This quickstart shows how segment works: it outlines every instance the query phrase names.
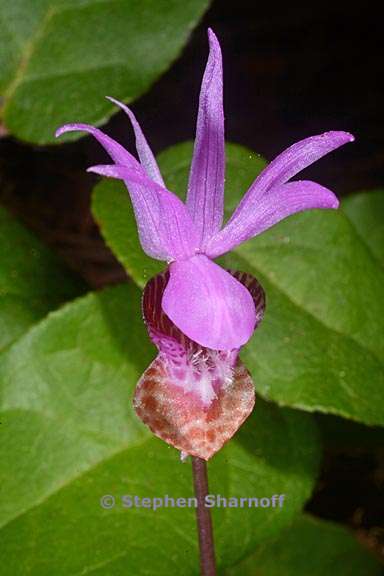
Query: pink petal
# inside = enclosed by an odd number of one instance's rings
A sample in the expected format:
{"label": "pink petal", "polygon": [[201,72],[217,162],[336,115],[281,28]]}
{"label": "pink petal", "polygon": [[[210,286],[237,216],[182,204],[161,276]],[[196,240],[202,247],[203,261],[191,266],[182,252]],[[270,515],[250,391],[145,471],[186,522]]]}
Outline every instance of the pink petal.
{"label": "pink petal", "polygon": [[207,248],[207,255],[213,258],[225,253],[252,237],[261,233],[288,216],[301,211],[320,208],[336,209],[339,204],[337,197],[328,189],[314,182],[308,181],[294,181],[274,187],[261,197],[255,214],[243,214],[241,221],[216,235]]}
{"label": "pink petal", "polygon": [[253,333],[257,321],[255,306],[250,292],[237,280],[222,268],[203,255],[199,255],[189,259],[174,262],[169,266],[170,278],[164,293],[162,304],[164,311],[176,326],[188,337],[203,346],[216,350],[229,350],[239,348],[249,340]]}
{"label": "pink petal", "polygon": [[[228,251],[238,244],[261,232],[265,227],[259,228],[258,224],[260,219],[259,211],[265,209],[269,201],[271,210],[277,211],[279,207],[275,208],[271,205],[279,199],[271,195],[271,191],[285,183],[299,172],[323,156],[347,142],[351,142],[355,139],[350,133],[333,131],[305,139],[293,145],[282,153],[261,172],[243,198],[225,227],[210,241],[206,253],[213,257]],[[273,223],[292,213],[308,208],[303,204],[302,208],[293,208],[289,213],[288,206],[284,207],[282,211],[283,216],[277,219]],[[320,193],[320,206],[316,206],[316,198],[313,205],[308,207],[335,207],[321,204],[324,193]],[[317,187],[312,183],[315,196],[318,191]]]}
{"label": "pink petal", "polygon": [[161,175],[160,171],[154,156],[145,138],[140,126],[131,110],[126,105],[111,97],[106,98],[122,109],[128,116],[131,122],[135,135],[137,152],[142,166],[148,175],[152,180],[160,185],[164,186],[164,182]]}
{"label": "pink petal", "polygon": [[224,139],[223,91],[222,68],[222,60],[219,42],[213,32],[209,30],[209,36],[210,52],[201,87],[195,142],[187,195],[187,206],[192,216],[199,233],[200,247],[203,251],[207,241],[222,226],[223,212],[224,180],[225,162]]}
{"label": "pink petal", "polygon": [[197,235],[191,218],[185,206],[178,197],[153,181],[146,175],[141,167],[132,169],[124,166],[112,165],[101,165],[89,168],[88,171],[105,176],[124,180],[130,194],[137,222],[142,245],[146,252],[153,257],[156,247],[160,246],[166,257],[161,259],[172,260],[187,258],[195,254],[197,249]]}

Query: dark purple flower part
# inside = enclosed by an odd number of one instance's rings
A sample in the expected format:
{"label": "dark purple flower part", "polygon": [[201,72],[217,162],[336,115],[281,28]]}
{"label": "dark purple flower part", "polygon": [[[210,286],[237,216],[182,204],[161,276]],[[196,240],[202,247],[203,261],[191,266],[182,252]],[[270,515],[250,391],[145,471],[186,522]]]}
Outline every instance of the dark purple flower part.
{"label": "dark purple flower part", "polygon": [[[299,172],[329,152],[354,139],[350,133],[333,131],[305,139],[287,149],[259,174],[244,196],[227,224],[223,226],[224,185],[225,167],[222,62],[220,46],[214,33],[209,29],[210,51],[201,89],[194,150],[185,204],[166,188],[156,161],[132,112],[124,104],[109,98],[128,114],[134,131],[139,162],[119,144],[95,127],[83,124],[68,124],[60,128],[56,135],[71,131],[84,131],[92,134],[110,155],[113,164],[90,167],[88,171],[125,181],[131,198],[142,248],[150,257],[168,262],[167,274],[149,281],[144,293],[144,311],[150,335],[159,350],[159,355],[140,381],[136,392],[135,403],[137,412],[156,434],[185,452],[208,459],[232,435],[253,408],[253,395],[250,391],[250,379],[238,358],[239,349],[249,340],[261,319],[264,301],[263,290],[254,278],[225,270],[212,261],[236,246],[261,233],[289,215],[308,209],[338,207],[338,201],[333,192],[312,181],[289,181]],[[146,308],[148,293],[156,295],[156,319],[149,320]],[[232,415],[233,427],[222,423]],[[191,418],[195,423],[193,436],[191,430]],[[208,422],[215,423],[214,430]]]}

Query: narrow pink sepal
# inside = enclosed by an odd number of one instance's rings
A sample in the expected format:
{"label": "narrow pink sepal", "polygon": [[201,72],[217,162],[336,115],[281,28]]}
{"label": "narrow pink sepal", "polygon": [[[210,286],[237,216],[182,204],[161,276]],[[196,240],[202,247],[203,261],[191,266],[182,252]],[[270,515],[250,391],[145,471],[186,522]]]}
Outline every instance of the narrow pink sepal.
{"label": "narrow pink sepal", "polygon": [[[197,234],[191,218],[183,202],[174,194],[153,181],[146,175],[140,166],[140,170],[116,165],[101,165],[90,167],[88,171],[105,176],[123,180],[131,192],[131,196],[139,231],[143,235],[151,234],[166,252],[168,261],[192,257],[197,251]],[[135,193],[136,186],[140,186],[140,194]],[[140,222],[144,223],[144,229],[140,227]]]}
{"label": "narrow pink sepal", "polygon": [[[280,220],[298,211],[314,208],[336,208],[335,195],[318,184],[306,181],[289,183],[291,187],[283,188],[287,181],[302,170],[322,157],[342,145],[353,141],[354,137],[347,132],[333,131],[305,139],[291,146],[281,154],[265,168],[255,180],[222,230],[212,237],[207,246],[206,253],[211,257],[216,257],[229,251],[237,245],[260,233]],[[264,218],[268,213],[270,217],[270,225],[267,217],[264,224]],[[290,210],[289,206],[289,197],[293,198]],[[309,198],[312,192],[314,199]],[[300,207],[300,196],[303,200]],[[329,200],[324,200],[327,195]]]}
{"label": "narrow pink sepal", "polygon": [[210,50],[201,88],[194,149],[189,180],[186,205],[191,214],[199,233],[199,246],[202,252],[209,238],[221,228],[223,216],[225,159],[223,97],[223,82],[222,59],[220,45],[213,31],[209,29],[208,31]]}
{"label": "narrow pink sepal", "polygon": [[69,132],[78,131],[85,132],[92,135],[101,145],[117,164],[134,167],[138,162],[124,147],[99,129],[87,124],[79,123],[70,123],[62,126],[56,130],[55,135],[56,139],[63,134]]}
{"label": "narrow pink sepal", "polygon": [[261,197],[255,214],[245,214],[237,223],[217,234],[208,245],[206,252],[209,257],[215,258],[231,250],[236,246],[261,233],[287,217],[301,211],[313,209],[336,209],[339,205],[339,201],[332,191],[314,182],[308,181],[294,181],[274,187]]}
{"label": "narrow pink sepal", "polygon": [[132,111],[123,103],[111,97],[105,97],[110,101],[122,109],[128,116],[132,125],[135,135],[137,152],[142,166],[151,179],[158,184],[164,186],[164,182],[155,158],[138,122]]}
{"label": "narrow pink sepal", "polygon": [[255,205],[255,201],[267,190],[279,185],[285,183],[304,169],[329,153],[343,145],[354,141],[354,136],[348,132],[340,131],[330,131],[322,134],[306,138],[292,145],[275,158],[272,162],[267,165],[250,187],[234,213],[233,218],[239,211],[248,209],[251,206]]}
{"label": "narrow pink sepal", "polygon": [[[143,182],[136,181],[131,183],[129,191],[136,218],[140,240],[143,250],[152,258],[161,260],[170,261],[172,257],[169,251],[169,248],[158,233],[158,227],[157,223],[160,219],[160,214],[159,201],[156,193],[152,189],[145,186]],[[128,168],[138,176],[148,178],[144,170],[134,156],[113,139],[98,129],[86,124],[77,123],[73,124],[67,124],[59,128],[56,132],[56,138],[64,133],[74,131],[83,131],[94,136],[116,164]]]}

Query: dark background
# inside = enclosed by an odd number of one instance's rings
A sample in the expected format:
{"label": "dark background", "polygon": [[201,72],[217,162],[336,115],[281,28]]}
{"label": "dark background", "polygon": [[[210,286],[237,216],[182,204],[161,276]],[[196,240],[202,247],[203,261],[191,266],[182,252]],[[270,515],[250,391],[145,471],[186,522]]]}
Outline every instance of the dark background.
{"label": "dark background", "polygon": [[[200,84],[208,52],[206,30],[211,25],[223,46],[226,129],[227,139],[248,146],[269,159],[298,139],[329,130],[348,130],[356,136],[356,142],[342,148],[306,170],[304,175],[331,188],[340,196],[359,190],[382,186],[384,179],[383,168],[384,150],[382,88],[382,20],[369,3],[345,7],[320,3],[297,6],[290,4],[216,0],[191,38],[181,57],[147,94],[132,106],[155,152],[179,141],[193,138]],[[76,143],[42,148],[28,146],[6,137],[0,140],[0,192],[2,201],[55,250],[95,288],[124,279],[124,273],[102,242],[89,210],[90,192],[95,180],[84,171],[87,166],[106,160],[104,154],[93,140],[85,138]],[[365,438],[365,427],[346,429],[341,420],[319,417],[327,447],[325,460],[317,490],[307,508],[321,516],[346,523],[355,529],[362,540],[378,552],[383,553],[384,531],[383,525],[384,507],[382,488],[384,480],[384,456],[378,446],[372,448],[369,441],[356,449],[356,438]],[[126,118],[119,112],[104,129],[132,149],[132,135]],[[335,446],[333,439],[342,428],[343,446]]]}

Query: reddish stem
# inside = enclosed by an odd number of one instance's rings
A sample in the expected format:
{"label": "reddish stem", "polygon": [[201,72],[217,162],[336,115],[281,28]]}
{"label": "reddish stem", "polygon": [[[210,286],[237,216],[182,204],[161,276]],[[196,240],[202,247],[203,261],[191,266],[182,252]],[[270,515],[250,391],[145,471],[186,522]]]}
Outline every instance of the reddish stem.
{"label": "reddish stem", "polygon": [[206,507],[205,502],[205,498],[208,494],[208,487],[207,466],[206,461],[197,457],[192,457],[192,463],[193,475],[195,495],[197,500],[197,505],[196,514],[199,542],[200,558],[201,576],[216,576],[216,567],[213,534],[210,508]]}

